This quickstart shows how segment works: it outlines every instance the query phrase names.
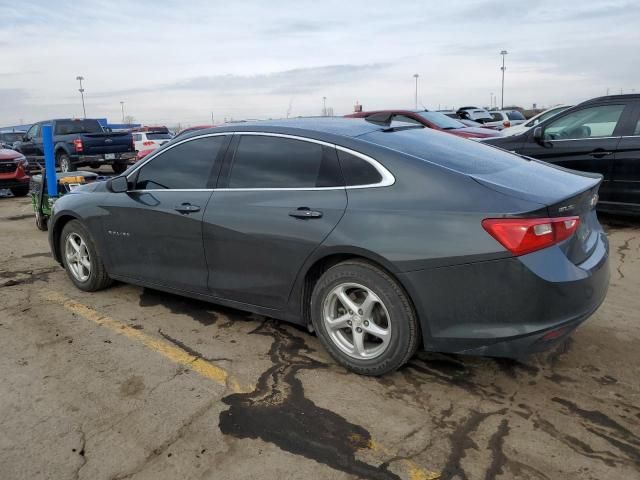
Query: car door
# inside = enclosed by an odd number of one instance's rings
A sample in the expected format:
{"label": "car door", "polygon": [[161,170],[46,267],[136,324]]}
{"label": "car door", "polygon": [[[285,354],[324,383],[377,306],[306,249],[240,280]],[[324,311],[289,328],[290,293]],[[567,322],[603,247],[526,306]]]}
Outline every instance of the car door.
{"label": "car door", "polygon": [[541,124],[543,138],[538,143],[534,138],[534,128],[529,135],[520,153],[571,169],[602,174],[604,178],[600,191],[600,200],[607,201],[611,199],[611,172],[614,156],[620,137],[621,120],[631,112],[625,103],[591,105],[560,114]]}
{"label": "car door", "polygon": [[610,201],[615,203],[624,208],[632,204],[636,209],[640,207],[640,102],[636,102],[628,122],[622,127],[620,140],[617,147],[613,164],[611,196]]}
{"label": "car door", "polygon": [[41,148],[37,146],[42,144],[41,131],[41,123],[36,123],[30,127],[25,136],[25,140],[21,142],[20,147],[21,152],[30,160],[32,160],[41,155],[40,150]]}
{"label": "car door", "polygon": [[125,193],[107,193],[104,201],[103,234],[106,239],[111,273],[146,283],[203,293],[207,291],[207,272],[202,236],[202,219],[220,168],[220,163],[231,136],[215,134],[209,134],[179,142],[153,157],[127,176],[131,189]]}
{"label": "car door", "polygon": [[221,181],[206,209],[203,222],[206,257],[209,270],[209,287],[213,295],[226,299],[273,309],[284,309],[296,276],[305,260],[324,240],[343,216],[348,201],[334,146],[308,139],[277,134],[261,134],[237,133],[221,174]]}

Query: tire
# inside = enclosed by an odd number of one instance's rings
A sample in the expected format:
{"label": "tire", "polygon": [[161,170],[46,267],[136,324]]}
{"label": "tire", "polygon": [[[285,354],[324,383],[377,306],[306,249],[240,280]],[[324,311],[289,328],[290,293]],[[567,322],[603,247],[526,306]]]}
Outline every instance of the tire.
{"label": "tire", "polygon": [[58,165],[62,173],[63,172],[71,172],[76,171],[76,165],[73,164],[69,156],[65,153],[61,153],[58,157]]}
{"label": "tire", "polygon": [[37,228],[42,231],[47,231],[48,229],[48,219],[44,215],[37,211],[36,210],[35,216],[35,220]]}
{"label": "tire", "polygon": [[[61,255],[64,267],[70,279],[76,287],[81,290],[90,292],[100,290],[109,286],[112,282],[107,273],[102,259],[88,230],[79,220],[71,220],[64,227],[61,234],[60,241]],[[81,257],[85,257],[86,263],[89,263],[89,268],[84,267],[77,271],[79,260],[70,264],[69,252],[79,251]],[[77,250],[68,242],[72,242],[77,246],[81,246]]]}
{"label": "tire", "polygon": [[14,187],[10,188],[11,193],[16,197],[22,197],[26,196],[29,192],[29,185],[26,185],[22,186]]}
{"label": "tire", "polygon": [[[373,376],[378,376],[394,371],[406,363],[416,352],[420,336],[420,330],[414,310],[404,290],[386,271],[371,263],[360,260],[350,260],[335,265],[325,272],[315,284],[311,298],[311,314],[313,326],[322,344],[333,358],[344,367],[358,374]],[[344,301],[340,299],[340,292],[345,292],[354,308],[351,315]],[[330,319],[342,319],[332,328],[325,319],[327,313]],[[373,307],[367,312],[366,298],[371,298]],[[356,337],[363,338],[362,343],[357,341]],[[355,333],[359,327],[361,333]]]}
{"label": "tire", "polygon": [[122,162],[117,162],[119,163],[113,163],[112,166],[114,173],[119,174],[123,173],[127,168],[127,164]]}

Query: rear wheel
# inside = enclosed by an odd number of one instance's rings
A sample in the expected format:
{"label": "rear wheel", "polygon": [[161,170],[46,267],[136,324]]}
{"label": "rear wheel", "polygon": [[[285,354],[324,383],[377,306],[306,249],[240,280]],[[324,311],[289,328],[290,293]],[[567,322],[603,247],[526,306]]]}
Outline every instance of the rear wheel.
{"label": "rear wheel", "polygon": [[66,272],[75,286],[84,291],[95,291],[106,288],[112,282],[107,273],[104,264],[92,238],[85,226],[79,220],[71,220],[63,228],[60,240],[61,255]]}
{"label": "rear wheel", "polygon": [[314,286],[311,302],[311,312],[313,325],[323,345],[337,362],[356,373],[375,376],[394,371],[408,361],[418,348],[419,329],[415,313],[403,289],[387,272],[368,262],[354,260],[341,263],[327,270]]}
{"label": "rear wheel", "polygon": [[123,173],[127,168],[127,164],[125,163],[119,162],[117,163],[113,163],[112,166],[114,173],[119,174]]}
{"label": "rear wheel", "polygon": [[70,158],[67,154],[63,153],[61,153],[58,157],[58,165],[62,173],[63,172],[71,172],[76,171],[76,167],[72,162]]}
{"label": "rear wheel", "polygon": [[47,219],[41,212],[37,211],[36,210],[35,219],[36,225],[39,230],[44,231],[48,230],[48,223]]}
{"label": "rear wheel", "polygon": [[15,197],[21,197],[26,196],[29,192],[29,185],[26,185],[22,186],[14,187],[10,188],[10,190]]}

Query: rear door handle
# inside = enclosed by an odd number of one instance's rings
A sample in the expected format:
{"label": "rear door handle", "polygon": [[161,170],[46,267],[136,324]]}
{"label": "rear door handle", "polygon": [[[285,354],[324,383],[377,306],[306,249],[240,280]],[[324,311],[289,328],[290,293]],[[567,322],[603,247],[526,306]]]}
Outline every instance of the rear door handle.
{"label": "rear door handle", "polygon": [[600,158],[613,153],[614,152],[608,151],[603,150],[605,149],[596,149],[591,152],[590,153],[589,155],[596,158]]}
{"label": "rear door handle", "polygon": [[183,203],[175,206],[174,209],[179,212],[183,214],[193,213],[196,212],[200,211],[200,206],[189,204],[191,203]]}
{"label": "rear door handle", "polygon": [[323,214],[321,211],[310,210],[308,207],[300,207],[297,209],[289,212],[289,216],[296,218],[306,219],[321,218]]}

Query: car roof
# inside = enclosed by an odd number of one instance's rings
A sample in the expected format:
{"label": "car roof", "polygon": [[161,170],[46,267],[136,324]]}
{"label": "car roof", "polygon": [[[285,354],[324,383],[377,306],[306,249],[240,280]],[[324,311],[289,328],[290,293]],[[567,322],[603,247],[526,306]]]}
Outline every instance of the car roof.
{"label": "car roof", "polygon": [[640,99],[640,94],[624,94],[620,95],[615,95],[603,96],[590,99],[583,102],[578,105],[585,105],[593,103],[606,103],[620,101],[629,101],[636,100]]}
{"label": "car roof", "polygon": [[383,129],[383,127],[376,125],[361,118],[323,117],[307,117],[299,118],[272,120],[250,121],[223,125],[193,132],[190,136],[196,136],[205,133],[213,133],[231,131],[262,131],[266,133],[313,134],[322,134],[346,137],[356,137],[364,134]]}

